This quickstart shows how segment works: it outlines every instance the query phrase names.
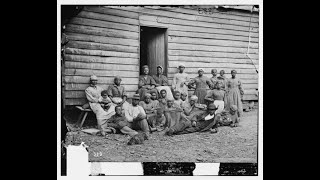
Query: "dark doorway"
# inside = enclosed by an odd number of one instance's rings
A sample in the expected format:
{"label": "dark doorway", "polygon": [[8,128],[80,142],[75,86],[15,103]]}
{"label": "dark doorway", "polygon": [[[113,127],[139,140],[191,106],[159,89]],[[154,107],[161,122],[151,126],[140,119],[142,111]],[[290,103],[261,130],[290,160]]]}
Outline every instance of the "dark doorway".
{"label": "dark doorway", "polygon": [[163,74],[167,76],[167,29],[165,28],[160,28],[141,26],[140,29],[140,76],[142,73],[141,67],[145,65],[149,65],[149,75],[155,75],[157,71],[156,68],[160,64],[163,68]]}

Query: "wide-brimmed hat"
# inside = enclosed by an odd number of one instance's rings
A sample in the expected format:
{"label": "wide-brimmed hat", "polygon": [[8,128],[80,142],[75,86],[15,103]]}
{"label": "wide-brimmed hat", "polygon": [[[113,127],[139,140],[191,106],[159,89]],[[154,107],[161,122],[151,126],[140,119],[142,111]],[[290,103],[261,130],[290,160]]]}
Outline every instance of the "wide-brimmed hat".
{"label": "wide-brimmed hat", "polygon": [[140,99],[140,95],[138,94],[134,94],[132,98],[133,99],[141,100]]}
{"label": "wide-brimmed hat", "polygon": [[209,110],[216,110],[218,108],[213,104],[214,103],[210,104],[209,105],[207,108]]}

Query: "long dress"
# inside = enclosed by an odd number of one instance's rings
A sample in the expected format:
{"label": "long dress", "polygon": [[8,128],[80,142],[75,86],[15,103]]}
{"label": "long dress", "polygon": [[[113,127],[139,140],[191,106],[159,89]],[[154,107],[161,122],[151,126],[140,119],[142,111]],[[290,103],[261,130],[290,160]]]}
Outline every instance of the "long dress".
{"label": "long dress", "polygon": [[[183,73],[176,73],[173,78],[172,85],[173,92],[174,91],[179,91],[181,93],[183,92],[187,94],[187,99],[188,97],[188,89],[187,85],[184,84],[182,83],[186,83],[187,84],[188,83],[190,79],[188,75],[189,74]],[[181,83],[182,84],[184,85],[181,86]]]}
{"label": "long dress", "polygon": [[161,90],[164,89],[166,90],[167,96],[168,98],[172,99],[173,97],[170,87],[168,85],[168,81],[167,77],[161,74],[162,75],[153,75],[152,77],[156,83],[157,84],[160,86],[156,87],[156,88],[158,91],[159,94]]}
{"label": "long dress", "polygon": [[90,107],[95,114],[97,119],[97,123],[100,129],[101,127],[101,125],[105,123],[109,118],[115,114],[115,106],[112,102],[110,108],[106,111],[104,110],[99,102],[100,101],[102,100],[101,91],[103,91],[104,90],[100,87],[98,86],[89,86],[86,90],[85,89],[86,97],[89,102]]}
{"label": "long dress", "polygon": [[146,93],[150,93],[155,92],[158,98],[158,94],[156,89],[154,88],[152,89],[148,89],[144,87],[141,87],[146,85],[149,86],[156,85],[156,83],[153,78],[149,75],[140,75],[139,80],[137,93],[140,95],[140,100],[143,101]]}
{"label": "long dress", "polygon": [[216,89],[215,84],[216,86],[216,83],[218,80],[217,76],[213,77],[211,77],[210,80],[212,85],[211,89]]}
{"label": "long dress", "polygon": [[194,96],[195,94],[198,98],[198,102],[201,104],[205,104],[205,100],[204,99],[207,93],[207,91],[211,86],[211,82],[209,78],[205,76],[198,76],[196,77],[190,81],[189,85],[196,84],[196,88],[194,92]]}
{"label": "long dress", "polygon": [[227,91],[225,99],[225,109],[230,112],[230,108],[232,105],[236,105],[238,109],[238,116],[241,117],[243,112],[243,107],[241,99],[241,94],[243,94],[242,84],[240,80],[237,78],[231,78],[227,80]]}
{"label": "long dress", "polygon": [[225,76],[221,76],[221,75],[217,77],[217,81],[219,81],[223,84],[222,85],[221,89],[224,90],[227,88],[226,81],[227,83],[227,78]]}

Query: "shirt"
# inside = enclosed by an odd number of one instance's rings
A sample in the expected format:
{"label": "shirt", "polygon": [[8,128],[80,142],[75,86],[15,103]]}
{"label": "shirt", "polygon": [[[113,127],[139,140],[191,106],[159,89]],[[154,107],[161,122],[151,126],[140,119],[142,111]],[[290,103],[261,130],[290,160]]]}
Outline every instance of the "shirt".
{"label": "shirt", "polygon": [[125,108],[125,117],[127,118],[128,122],[133,122],[133,119],[137,117],[139,113],[142,113],[145,117],[146,115],[146,114],[143,108],[144,107],[142,107],[139,105],[134,106],[130,104],[126,110]]}
{"label": "shirt", "polygon": [[142,86],[147,85],[152,86],[150,85],[155,85],[156,83],[154,79],[149,75],[140,75],[139,78],[138,88],[142,88]]}
{"label": "shirt", "polygon": [[107,92],[108,96],[117,97],[123,98],[123,96],[127,96],[127,94],[125,90],[124,86],[118,86],[114,84],[114,85],[109,86],[107,90]]}
{"label": "shirt", "polygon": [[139,104],[144,109],[146,113],[150,113],[158,107],[158,103],[157,102],[159,101],[150,101],[148,104],[144,101],[140,101]]}
{"label": "shirt", "polygon": [[153,75],[152,77],[156,83],[157,84],[159,84],[161,86],[168,86],[168,81],[167,77],[161,74],[162,75],[157,76],[159,75]]}
{"label": "shirt", "polygon": [[91,103],[98,103],[100,98],[101,101],[102,96],[101,98],[101,93],[104,89],[99,86],[88,86],[90,87],[86,88],[85,92],[87,100]]}

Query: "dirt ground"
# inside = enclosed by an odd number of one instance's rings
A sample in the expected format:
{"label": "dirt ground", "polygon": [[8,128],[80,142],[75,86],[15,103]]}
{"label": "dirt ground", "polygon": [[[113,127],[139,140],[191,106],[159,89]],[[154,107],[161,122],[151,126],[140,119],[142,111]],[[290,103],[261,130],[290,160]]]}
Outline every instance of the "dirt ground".
{"label": "dirt ground", "polygon": [[65,142],[67,146],[68,144],[78,145],[82,142],[89,146],[89,161],[102,162],[208,162],[242,162],[257,163],[258,116],[258,109],[254,109],[249,112],[245,112],[240,123],[239,127],[234,128],[228,127],[219,127],[218,133],[214,134],[207,132],[170,136],[163,135],[163,132],[155,132],[149,135],[149,140],[144,141],[144,144],[128,146],[127,143],[130,138],[129,136],[120,134],[109,134],[105,137],[101,136],[96,136],[85,133],[81,131],[69,132],[67,133]]}

